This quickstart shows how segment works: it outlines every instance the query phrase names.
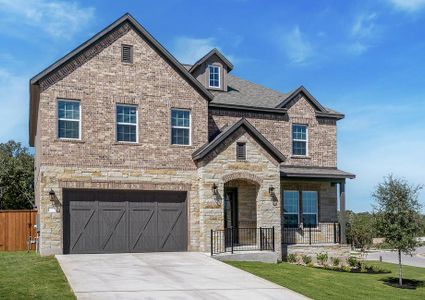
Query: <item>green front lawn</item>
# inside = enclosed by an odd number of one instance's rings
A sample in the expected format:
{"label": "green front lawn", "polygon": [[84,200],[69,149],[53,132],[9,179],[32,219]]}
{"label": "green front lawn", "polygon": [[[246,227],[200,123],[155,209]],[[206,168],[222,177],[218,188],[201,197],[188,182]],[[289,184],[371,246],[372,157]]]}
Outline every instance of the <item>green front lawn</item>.
{"label": "green front lawn", "polygon": [[0,299],[75,299],[71,289],[57,261],[54,257],[42,257],[32,252],[0,252]]}
{"label": "green front lawn", "polygon": [[[347,273],[301,266],[286,263],[274,264],[270,264],[255,262],[227,262],[230,264],[251,273],[314,299],[386,299],[425,299],[425,284],[420,285],[415,289],[401,289],[388,286],[384,281],[392,277],[397,277],[398,266],[393,264],[375,262],[374,264],[391,271],[391,273],[383,274]],[[425,281],[425,268],[421,268],[406,266],[403,267],[404,278],[415,280]]]}

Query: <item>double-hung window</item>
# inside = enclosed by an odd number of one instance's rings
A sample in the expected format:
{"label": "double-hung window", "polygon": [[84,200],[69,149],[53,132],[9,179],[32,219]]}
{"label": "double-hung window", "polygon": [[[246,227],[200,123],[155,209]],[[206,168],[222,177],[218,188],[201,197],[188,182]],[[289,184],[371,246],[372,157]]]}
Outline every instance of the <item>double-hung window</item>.
{"label": "double-hung window", "polygon": [[284,191],[283,194],[283,198],[284,226],[293,228],[298,227],[299,219],[299,191]]}
{"label": "double-hung window", "polygon": [[133,143],[137,142],[137,106],[131,105],[116,105],[116,138],[118,142],[133,142]]}
{"label": "double-hung window", "polygon": [[302,201],[303,221],[303,225],[306,227],[317,227],[318,219],[318,195],[317,191],[302,191]]}
{"label": "double-hung window", "polygon": [[306,156],[307,154],[307,144],[308,130],[307,125],[293,124],[292,129],[292,153],[293,155],[302,156]]}
{"label": "double-hung window", "polygon": [[81,116],[80,111],[80,101],[71,100],[59,99],[57,103],[58,103],[58,138],[63,139],[80,139],[81,120],[80,117]]}
{"label": "double-hung window", "polygon": [[220,68],[219,66],[211,65],[209,67],[209,87],[218,88],[220,88]]}
{"label": "double-hung window", "polygon": [[177,145],[191,145],[191,115],[189,110],[177,109],[172,109],[171,114],[171,143]]}

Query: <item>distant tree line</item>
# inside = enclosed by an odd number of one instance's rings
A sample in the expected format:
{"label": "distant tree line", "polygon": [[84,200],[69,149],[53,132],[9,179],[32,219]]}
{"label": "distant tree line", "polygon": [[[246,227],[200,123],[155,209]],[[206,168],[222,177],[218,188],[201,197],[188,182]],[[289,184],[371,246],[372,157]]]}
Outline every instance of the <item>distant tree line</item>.
{"label": "distant tree line", "polygon": [[34,158],[27,148],[22,146],[21,143],[12,140],[5,143],[0,143],[0,209],[31,209],[34,205]]}

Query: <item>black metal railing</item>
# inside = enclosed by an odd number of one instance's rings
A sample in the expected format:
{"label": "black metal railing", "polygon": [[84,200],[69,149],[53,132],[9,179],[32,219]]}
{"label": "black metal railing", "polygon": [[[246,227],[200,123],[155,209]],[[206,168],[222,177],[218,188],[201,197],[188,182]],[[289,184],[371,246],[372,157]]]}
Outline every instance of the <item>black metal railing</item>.
{"label": "black metal railing", "polygon": [[306,226],[301,224],[295,227],[285,227],[285,224],[282,228],[282,240],[283,244],[310,244],[308,245],[317,244],[336,244],[340,243],[341,237],[340,239],[341,232],[339,223],[320,223],[314,226]]}
{"label": "black metal railing", "polygon": [[274,227],[268,228],[259,227],[261,228],[227,228],[223,230],[211,230],[211,255],[228,252],[233,253],[239,251],[275,251],[275,232]]}

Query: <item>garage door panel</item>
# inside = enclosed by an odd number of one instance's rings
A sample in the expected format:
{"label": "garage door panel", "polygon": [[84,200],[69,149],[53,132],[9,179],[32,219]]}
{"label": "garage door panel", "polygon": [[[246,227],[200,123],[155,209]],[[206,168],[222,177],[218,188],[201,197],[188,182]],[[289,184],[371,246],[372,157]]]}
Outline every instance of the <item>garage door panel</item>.
{"label": "garage door panel", "polygon": [[159,251],[182,251],[186,250],[186,246],[187,242],[186,237],[187,231],[186,227],[185,208],[183,203],[158,203],[158,227],[159,247]]}
{"label": "garage door panel", "polygon": [[70,234],[69,243],[71,253],[93,253],[97,252],[98,247],[97,228],[98,215],[95,207],[92,203],[88,204],[79,206],[75,205],[70,207],[70,219],[72,220],[70,230]]}
{"label": "garage door panel", "polygon": [[186,192],[156,191],[112,191],[104,190],[100,191],[90,190],[64,190],[63,196],[64,202],[64,253],[101,253],[134,252],[179,251],[185,251],[187,246],[187,231]]}
{"label": "garage door panel", "polygon": [[[99,220],[100,250],[102,252],[110,253],[121,252],[128,252],[127,216],[127,212],[126,203],[114,203],[116,205],[105,205],[102,203],[99,204]],[[120,204],[121,207],[117,206]]]}
{"label": "garage door panel", "polygon": [[157,241],[157,226],[158,220],[156,203],[134,203],[129,203],[130,225],[130,232],[129,236],[130,242],[130,252],[153,252],[158,251]]}

